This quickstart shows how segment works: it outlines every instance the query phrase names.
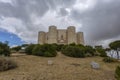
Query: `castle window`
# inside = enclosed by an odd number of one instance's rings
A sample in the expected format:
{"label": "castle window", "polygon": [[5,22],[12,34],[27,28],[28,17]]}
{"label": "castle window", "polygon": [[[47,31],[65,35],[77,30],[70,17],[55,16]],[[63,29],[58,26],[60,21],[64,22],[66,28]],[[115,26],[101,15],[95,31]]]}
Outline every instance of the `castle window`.
{"label": "castle window", "polygon": [[63,39],[63,35],[61,35],[61,39]]}

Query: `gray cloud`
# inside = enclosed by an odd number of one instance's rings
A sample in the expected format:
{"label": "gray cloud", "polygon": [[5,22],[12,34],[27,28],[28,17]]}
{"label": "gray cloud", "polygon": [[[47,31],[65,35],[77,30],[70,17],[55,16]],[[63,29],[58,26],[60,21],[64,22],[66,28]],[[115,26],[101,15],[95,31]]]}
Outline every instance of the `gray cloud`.
{"label": "gray cloud", "polygon": [[[49,17],[49,16],[45,18],[44,17],[47,13],[51,11],[54,17],[52,18],[55,19],[57,15],[53,14],[55,13],[59,13],[57,12],[60,11],[60,13],[59,15],[63,16],[68,14],[67,13],[64,8],[72,7],[70,6],[74,5],[74,2],[76,1],[71,0],[67,1],[61,0],[50,0],[52,1],[48,0],[11,0],[12,3],[6,2],[0,2],[0,28],[3,29],[7,30],[8,32],[13,33],[17,35],[23,40],[27,42],[35,42],[37,41],[37,37],[38,31],[47,31],[45,30],[49,27],[47,26],[46,28],[46,24],[43,23],[47,23],[51,22],[47,20]],[[41,19],[45,19],[46,21],[43,22]],[[51,25],[53,25],[52,23]]]}
{"label": "gray cloud", "polygon": [[[83,12],[81,12],[77,10],[73,10],[71,14],[71,17],[78,22],[82,23],[84,32],[86,33],[86,39],[93,41],[102,41],[110,39],[117,38],[119,36],[120,36],[120,21],[119,23],[120,19],[120,2],[119,0],[115,1],[113,0],[109,0],[109,2],[104,2],[108,0],[95,0],[97,1],[93,8],[90,9]],[[120,37],[118,38],[120,39]]]}
{"label": "gray cloud", "polygon": [[64,8],[60,8],[59,12],[57,13],[61,16],[65,16],[68,15],[68,11]]}
{"label": "gray cloud", "polygon": [[[85,39],[88,43],[92,44],[96,44],[94,42],[103,44],[107,41],[118,39],[120,39],[120,15],[119,17],[120,11],[120,1],[118,0],[74,0],[30,0],[10,0],[13,2],[11,3],[0,2],[0,28],[7,30],[9,32],[13,33],[17,35],[23,40],[27,42],[36,42],[37,38],[37,33],[42,30],[46,31],[49,25],[48,24],[52,25],[57,24],[59,28],[61,27],[68,26],[72,23],[72,24],[76,24],[75,26],[77,27],[77,31],[84,31],[85,35]],[[90,6],[88,5],[92,5],[92,7]],[[78,25],[82,25],[82,29],[81,26]],[[64,24],[63,22],[64,19]]]}

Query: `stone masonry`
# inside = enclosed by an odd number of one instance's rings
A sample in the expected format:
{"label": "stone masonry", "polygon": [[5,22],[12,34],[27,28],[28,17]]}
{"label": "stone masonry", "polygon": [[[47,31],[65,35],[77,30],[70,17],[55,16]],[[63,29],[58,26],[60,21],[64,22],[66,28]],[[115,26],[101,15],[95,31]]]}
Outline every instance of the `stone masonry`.
{"label": "stone masonry", "polygon": [[83,32],[77,32],[77,34],[74,26],[70,26],[66,29],[57,29],[57,27],[55,26],[51,26],[50,25],[49,30],[48,32],[40,31],[38,34],[38,44],[43,44],[47,43],[50,44],[54,43],[59,44],[71,44],[69,43],[83,44],[84,46],[84,37]]}

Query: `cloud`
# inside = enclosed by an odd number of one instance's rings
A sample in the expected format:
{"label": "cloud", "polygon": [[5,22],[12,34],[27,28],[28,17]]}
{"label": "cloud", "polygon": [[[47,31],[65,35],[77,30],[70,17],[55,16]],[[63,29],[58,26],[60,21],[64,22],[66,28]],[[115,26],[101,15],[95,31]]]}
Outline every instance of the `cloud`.
{"label": "cloud", "polygon": [[[100,43],[104,44],[104,41],[111,39],[118,39],[118,36],[120,36],[120,30],[119,32],[120,25],[119,20],[120,22],[120,15],[119,17],[120,11],[120,1],[116,0],[118,1],[110,0],[96,0],[96,3],[92,5],[95,6],[87,10],[81,12],[81,11],[73,9],[71,15],[72,19],[76,20],[78,22],[82,23],[83,27],[84,25],[83,29],[86,35],[86,40],[87,38],[88,42],[94,42],[91,44],[99,43],[100,45]],[[120,37],[119,38],[120,40]]]}
{"label": "cloud", "polygon": [[6,30],[11,33],[15,34],[19,37],[24,41],[29,42],[37,42],[37,38],[39,30],[40,31],[46,31],[48,30],[48,26],[53,25],[59,26],[57,27],[60,28],[66,28],[71,25],[77,26],[76,27],[78,32],[79,31],[84,31],[86,43],[94,45],[97,44],[103,44],[105,45],[109,43],[106,43],[114,40],[119,39],[120,39],[120,30],[119,32],[120,24],[120,15],[119,17],[120,11],[120,1],[118,0],[114,1],[116,0],[68,0],[70,1],[64,0],[0,0],[0,28]]}
{"label": "cloud", "polygon": [[[11,33],[15,34],[19,37],[24,41],[29,42],[37,42],[37,38],[39,30],[40,31],[47,31],[48,27],[48,26],[53,25],[55,24],[60,27],[62,22],[62,25],[64,25],[64,23],[61,21],[66,19],[62,18],[60,18],[67,15],[68,14],[66,8],[69,8],[73,6],[75,1],[71,0],[69,1],[57,0],[33,0],[35,1],[31,0],[32,1],[28,0],[10,0],[6,2],[4,1],[0,1],[0,28],[6,30]],[[68,23],[66,23],[67,26],[66,27],[70,24]],[[60,16],[62,16],[61,17],[57,18]],[[59,24],[56,24],[57,22]],[[59,15],[58,14],[59,12]]]}
{"label": "cloud", "polygon": [[60,15],[64,17],[64,16],[68,15],[68,11],[66,9],[62,8],[61,7],[58,13]]}
{"label": "cloud", "polygon": [[0,2],[8,3],[12,3],[12,1],[10,0],[0,0]]}

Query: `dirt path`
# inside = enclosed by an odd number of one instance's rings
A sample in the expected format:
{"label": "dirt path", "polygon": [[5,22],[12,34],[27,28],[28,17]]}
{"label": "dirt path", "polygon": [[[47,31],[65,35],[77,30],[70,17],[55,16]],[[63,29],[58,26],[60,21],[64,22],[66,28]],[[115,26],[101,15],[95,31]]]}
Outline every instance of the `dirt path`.
{"label": "dirt path", "polygon": [[[12,59],[17,62],[17,63],[19,67],[15,69],[3,72],[0,72],[0,80],[115,80],[114,75],[114,73],[115,67],[119,64],[117,63],[106,64],[102,62],[102,58],[98,57],[90,58],[75,58],[67,57],[60,53],[57,53],[59,54],[55,57],[51,58],[40,57],[28,55],[20,56],[22,55],[12,56],[11,59]],[[101,65],[101,69],[99,70],[97,70],[91,69],[90,63],[91,61],[95,61],[99,63]],[[53,61],[53,65],[48,65],[48,60],[52,60]]]}

